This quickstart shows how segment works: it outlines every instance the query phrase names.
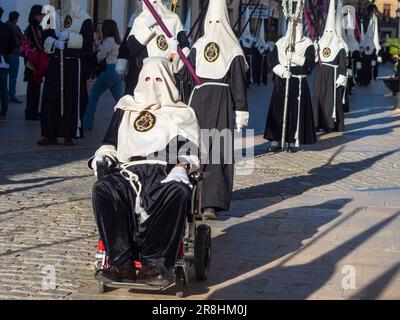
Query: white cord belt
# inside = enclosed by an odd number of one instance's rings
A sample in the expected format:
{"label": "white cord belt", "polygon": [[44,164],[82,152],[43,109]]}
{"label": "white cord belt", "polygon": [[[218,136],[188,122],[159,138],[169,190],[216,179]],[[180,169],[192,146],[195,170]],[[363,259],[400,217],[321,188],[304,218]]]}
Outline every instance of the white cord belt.
{"label": "white cord belt", "polygon": [[217,86],[226,87],[230,87],[230,85],[226,83],[212,82],[207,82],[200,85],[195,86],[191,94],[188,104],[190,106],[192,101],[193,95],[196,90],[199,89],[204,86]]}
{"label": "white cord belt", "polygon": [[299,86],[298,99],[297,97],[298,103],[297,122],[295,137],[295,142],[296,140],[295,146],[298,148],[300,145],[299,133],[300,127],[300,123],[301,105],[302,87],[302,79],[306,78],[306,75],[293,75],[292,73],[291,77],[299,79]]}
{"label": "white cord belt", "polygon": [[138,217],[140,224],[144,223],[149,217],[149,214],[145,210],[142,205],[141,192],[142,194],[142,184],[140,181],[139,176],[128,169],[133,166],[144,164],[157,164],[166,165],[167,162],[159,160],[145,160],[141,161],[134,161],[122,164],[120,174],[127,180],[128,180],[136,194],[135,209],[135,213]]}

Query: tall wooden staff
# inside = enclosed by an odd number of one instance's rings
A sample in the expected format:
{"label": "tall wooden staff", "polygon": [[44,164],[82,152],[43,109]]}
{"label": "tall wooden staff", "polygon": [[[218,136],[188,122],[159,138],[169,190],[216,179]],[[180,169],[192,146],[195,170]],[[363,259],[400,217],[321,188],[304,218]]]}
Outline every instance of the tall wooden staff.
{"label": "tall wooden staff", "polygon": [[[60,50],[60,96],[61,102],[60,100],[61,117],[63,117],[64,109],[64,50]],[[60,32],[64,31],[63,30],[62,11],[62,0],[59,0],[60,23]]]}
{"label": "tall wooden staff", "polygon": [[198,23],[202,21],[205,14],[206,13],[209,1],[206,1],[206,2],[202,8],[200,13],[198,17],[192,27],[187,37],[190,38],[191,35],[195,29]]}
{"label": "tall wooden staff", "polygon": [[[282,3],[284,15],[288,21],[289,29],[289,34],[287,52],[294,52],[294,34],[296,27],[297,20],[301,17],[303,8],[303,0],[296,0],[298,1],[290,0],[283,0]],[[282,134],[282,139],[281,144],[282,150],[286,150],[286,139],[287,117],[288,111],[289,95],[290,77],[286,79],[285,98]],[[287,68],[290,72],[292,60],[291,62],[291,55],[288,60]],[[296,3],[296,7],[294,7],[294,3]]]}
{"label": "tall wooden staff", "polygon": [[[245,6],[243,10],[242,9],[237,20],[234,25],[233,24],[232,30],[236,30],[235,29],[238,25],[240,22],[243,15],[246,11],[249,5],[250,5],[250,0]],[[242,5],[243,4],[241,4],[240,9]],[[239,28],[240,30],[240,27]],[[239,30],[238,31],[239,33]]]}

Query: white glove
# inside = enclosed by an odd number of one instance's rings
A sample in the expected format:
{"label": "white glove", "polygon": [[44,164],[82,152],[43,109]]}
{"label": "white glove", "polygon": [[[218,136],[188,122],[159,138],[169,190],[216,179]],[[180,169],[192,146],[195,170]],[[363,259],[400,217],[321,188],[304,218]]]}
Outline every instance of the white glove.
{"label": "white glove", "polygon": [[68,31],[64,31],[60,32],[57,30],[56,31],[56,35],[58,39],[58,40],[62,41],[66,41],[69,40],[70,35]]}
{"label": "white glove", "polygon": [[339,75],[337,80],[336,83],[336,87],[339,88],[341,86],[346,87],[347,85],[347,77],[343,75]]}
{"label": "white glove", "polygon": [[190,183],[188,175],[186,169],[182,167],[177,167],[173,168],[167,177],[167,178],[160,182],[163,184],[169,183],[174,181],[183,183],[191,187],[192,187],[191,183]]}
{"label": "white glove", "polygon": [[170,53],[177,53],[177,49],[179,45],[179,43],[177,39],[173,37],[169,38],[167,36],[166,41],[167,42]]}
{"label": "white glove", "polygon": [[378,56],[377,61],[379,64],[382,64],[382,57],[380,56]]}
{"label": "white glove", "polygon": [[122,76],[127,74],[127,68],[129,61],[126,59],[118,59],[117,62],[115,69],[115,71],[118,75]]}
{"label": "white glove", "polygon": [[157,24],[157,22],[153,15],[152,16],[151,14],[147,16],[145,21],[145,25],[149,28],[151,28]]}
{"label": "white glove", "polygon": [[362,68],[362,63],[360,62],[356,62],[356,68],[357,70],[361,70]]}
{"label": "white glove", "polygon": [[347,69],[347,75],[350,79],[351,78],[353,77],[353,73],[352,69]]}
{"label": "white glove", "polygon": [[113,162],[111,158],[107,156],[97,156],[93,159],[92,164],[92,168],[96,177],[98,177],[98,170],[97,165],[98,167],[98,162],[101,162],[106,161],[109,169],[113,164]]}
{"label": "white glove", "polygon": [[371,61],[371,66],[376,66],[376,61],[374,60]]}
{"label": "white glove", "polygon": [[278,64],[278,65],[274,67],[273,72],[280,77],[285,79],[289,79],[291,77],[291,73],[287,68],[282,65]]}
{"label": "white glove", "polygon": [[60,50],[64,50],[65,48],[65,41],[59,40],[55,40],[54,42],[54,46],[58,49]]}

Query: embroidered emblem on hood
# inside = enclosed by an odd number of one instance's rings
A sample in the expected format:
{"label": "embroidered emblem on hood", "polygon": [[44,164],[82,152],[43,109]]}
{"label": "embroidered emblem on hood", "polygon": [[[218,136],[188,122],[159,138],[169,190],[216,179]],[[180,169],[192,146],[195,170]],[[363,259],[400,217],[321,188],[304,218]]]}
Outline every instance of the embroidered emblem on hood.
{"label": "embroidered emblem on hood", "polygon": [[156,122],[156,117],[151,113],[147,111],[145,111],[140,113],[140,114],[136,119],[134,123],[134,127],[136,131],[141,132],[146,132],[150,130],[155,126]]}
{"label": "embroidered emblem on hood", "polygon": [[220,53],[220,49],[218,45],[214,42],[211,42],[207,44],[205,48],[204,55],[205,59],[209,62],[215,62],[219,57]]}
{"label": "embroidered emblem on hood", "polygon": [[164,35],[159,35],[157,38],[156,43],[157,41],[157,45],[160,50],[165,51],[168,49],[168,44]]}

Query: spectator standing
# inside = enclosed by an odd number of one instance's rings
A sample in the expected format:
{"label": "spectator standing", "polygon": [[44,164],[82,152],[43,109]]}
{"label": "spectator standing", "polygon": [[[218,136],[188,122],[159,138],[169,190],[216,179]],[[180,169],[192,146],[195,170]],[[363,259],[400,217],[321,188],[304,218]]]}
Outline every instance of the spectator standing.
{"label": "spectator standing", "polygon": [[0,98],[1,102],[0,121],[2,122],[6,121],[6,116],[8,109],[8,91],[7,80],[9,68],[8,55],[15,50],[17,46],[16,41],[15,35],[13,29],[7,24],[2,22],[1,19],[4,12],[3,8],[0,7]]}
{"label": "spectator standing", "polygon": [[16,85],[19,71],[20,61],[20,57],[22,52],[23,36],[22,31],[18,25],[18,20],[20,15],[17,11],[12,11],[9,15],[9,19],[6,23],[11,26],[15,33],[17,47],[13,52],[8,55],[8,59],[10,67],[9,70],[9,81],[8,79],[9,87],[8,85],[9,101],[11,103],[22,104],[22,102],[16,98]]}
{"label": "spectator standing", "polygon": [[121,40],[116,22],[112,20],[105,20],[102,25],[102,40],[98,39],[95,44],[97,50],[96,59],[99,64],[105,64],[105,70],[101,72],[91,89],[89,95],[89,100],[83,121],[83,128],[90,131],[93,128],[94,116],[100,96],[108,89],[110,90],[116,102],[124,95],[125,85],[124,87],[123,76],[116,73],[115,69],[118,57],[119,49],[121,44]]}
{"label": "spectator standing", "polygon": [[46,54],[43,45],[43,30],[41,24],[44,16],[42,12],[43,9],[41,5],[34,5],[31,9],[29,17],[29,24],[25,31],[27,51],[25,54],[27,58],[24,76],[24,81],[27,82],[27,97],[25,115],[26,120],[40,121],[39,105],[40,101],[41,85],[45,70],[47,67]]}

